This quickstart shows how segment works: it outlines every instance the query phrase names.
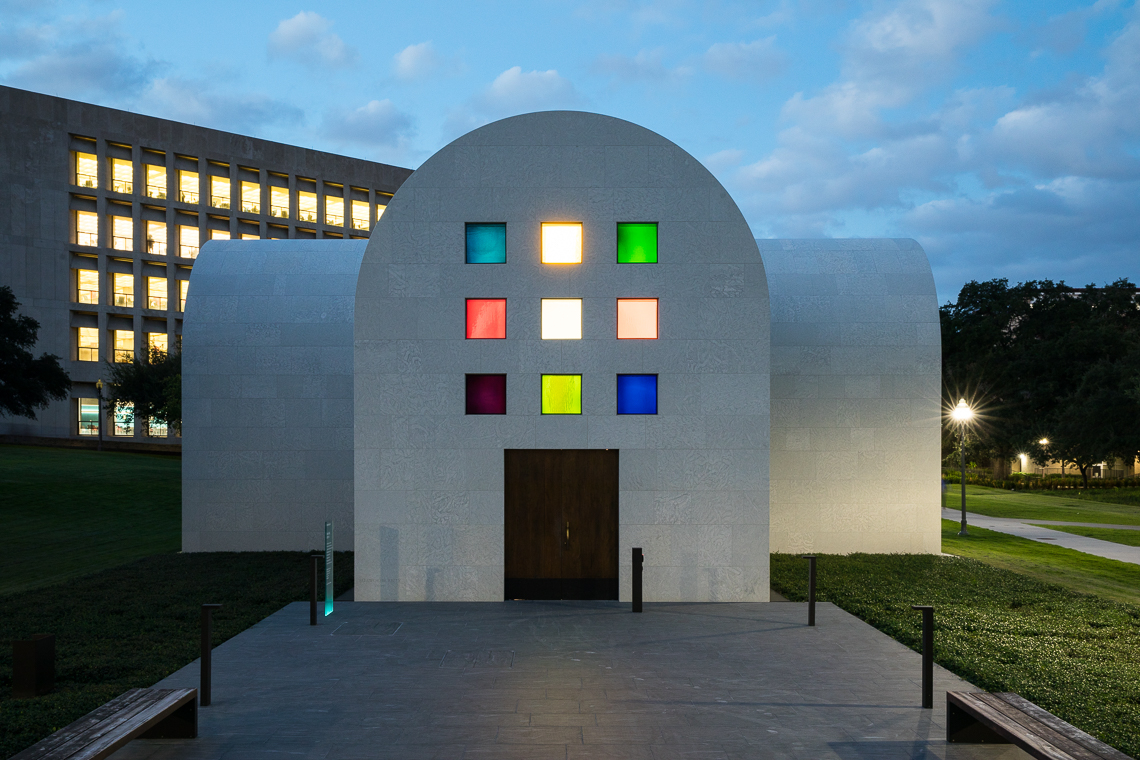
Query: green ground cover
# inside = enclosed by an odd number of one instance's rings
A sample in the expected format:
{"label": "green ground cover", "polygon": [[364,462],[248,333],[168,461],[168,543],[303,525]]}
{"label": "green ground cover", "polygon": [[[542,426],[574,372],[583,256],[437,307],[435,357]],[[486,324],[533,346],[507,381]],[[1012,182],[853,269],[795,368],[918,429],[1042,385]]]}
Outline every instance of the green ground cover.
{"label": "green ground cover", "polygon": [[0,508],[4,529],[0,534],[0,594],[33,589],[156,554],[178,552],[181,544],[181,460],[176,456],[26,446],[0,445]]}
{"label": "green ground cover", "polygon": [[[32,699],[11,698],[12,671],[10,657],[0,657],[0,757],[9,757],[132,687],[148,687],[199,656],[199,619],[201,603],[220,603],[224,606],[214,614],[214,646],[262,620],[289,602],[308,600],[310,563],[305,552],[250,552],[230,553],[161,554],[40,589],[33,594],[19,593],[0,596],[0,641],[23,639],[42,632],[56,635],[56,689],[52,694]],[[338,551],[335,561],[336,595],[353,585],[352,554]]]}
{"label": "green ground cover", "polygon": [[[1140,525],[1140,506],[1115,503],[1103,500],[1131,489],[1123,489],[1096,494],[1097,498],[1091,498],[1092,491],[1085,491],[1083,496],[1060,495],[1077,492],[1009,491],[970,485],[966,485],[967,511],[994,517],[1005,517],[1029,520],[1053,520],[1128,525]],[[961,491],[959,485],[948,485],[942,505],[954,509],[960,508]]]}
{"label": "green ground cover", "polygon": [[1118,529],[1076,526],[1040,525],[1041,527],[1125,545],[1140,547],[1140,530]]}
{"label": "green ground cover", "polygon": [[1039,492],[1054,498],[1058,497],[1074,499],[1078,501],[1086,501],[1101,502],[1140,507],[1140,488],[1113,488],[1111,489],[1086,489],[1074,491],[1043,491]]}
{"label": "green ground cover", "polygon": [[[832,602],[914,649],[921,647],[921,617],[910,604],[935,605],[935,658],[939,664],[981,688],[991,691],[1014,691],[1127,754],[1140,756],[1140,606],[1087,595],[969,558],[926,555],[820,555],[818,561],[818,599]],[[771,555],[772,588],[794,601],[806,599],[806,562],[794,555]]]}

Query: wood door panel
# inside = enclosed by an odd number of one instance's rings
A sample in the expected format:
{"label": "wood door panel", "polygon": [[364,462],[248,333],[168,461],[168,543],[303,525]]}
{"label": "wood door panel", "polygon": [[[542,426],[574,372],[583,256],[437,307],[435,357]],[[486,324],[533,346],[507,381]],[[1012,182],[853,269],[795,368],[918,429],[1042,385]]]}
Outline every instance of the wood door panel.
{"label": "wood door panel", "polygon": [[561,518],[561,470],[553,465],[553,452],[545,450],[506,450],[505,455],[504,531],[505,547],[505,573],[507,578],[561,578],[558,530]]}
{"label": "wood door panel", "polygon": [[566,524],[570,525],[570,541],[563,543],[562,558],[562,577],[584,579],[617,578],[617,450],[571,450],[562,453],[562,513],[564,536]]}

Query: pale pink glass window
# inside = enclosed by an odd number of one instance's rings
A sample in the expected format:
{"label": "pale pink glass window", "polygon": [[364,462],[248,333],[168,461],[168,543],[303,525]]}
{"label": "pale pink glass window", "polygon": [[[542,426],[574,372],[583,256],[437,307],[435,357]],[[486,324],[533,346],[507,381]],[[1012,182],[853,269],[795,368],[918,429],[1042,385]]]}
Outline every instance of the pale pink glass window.
{"label": "pale pink glass window", "polygon": [[617,299],[617,339],[658,339],[658,299]]}
{"label": "pale pink glass window", "polygon": [[466,299],[466,338],[471,339],[504,339],[506,335],[506,299]]}

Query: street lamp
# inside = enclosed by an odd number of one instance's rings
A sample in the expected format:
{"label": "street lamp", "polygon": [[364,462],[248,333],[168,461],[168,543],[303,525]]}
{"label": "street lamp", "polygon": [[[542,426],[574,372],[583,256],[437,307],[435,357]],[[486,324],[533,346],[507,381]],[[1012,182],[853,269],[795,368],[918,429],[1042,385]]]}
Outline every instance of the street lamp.
{"label": "street lamp", "polygon": [[951,418],[959,424],[960,435],[961,479],[960,487],[961,491],[961,528],[958,536],[967,536],[966,499],[966,492],[965,488],[966,482],[965,438],[966,426],[975,414],[967,404],[964,399],[960,399],[957,405],[951,412]]}

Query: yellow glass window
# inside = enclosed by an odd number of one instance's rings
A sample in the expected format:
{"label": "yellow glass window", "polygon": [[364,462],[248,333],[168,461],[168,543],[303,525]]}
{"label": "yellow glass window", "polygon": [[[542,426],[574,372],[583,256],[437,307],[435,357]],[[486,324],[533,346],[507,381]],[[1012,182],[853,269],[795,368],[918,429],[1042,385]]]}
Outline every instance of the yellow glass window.
{"label": "yellow glass window", "polygon": [[379,221],[386,209],[386,204],[377,204],[376,209],[376,220]]}
{"label": "yellow glass window", "polygon": [[210,240],[228,240],[232,238],[229,232],[224,230],[210,229]]}
{"label": "yellow glass window", "polygon": [[165,256],[167,253],[167,226],[165,222],[151,221],[146,221],[146,250],[148,254]]}
{"label": "yellow glass window", "polygon": [[75,185],[82,187],[93,188],[98,188],[98,164],[96,156],[93,154],[81,152],[75,152],[76,170]]}
{"label": "yellow glass window", "polygon": [[114,410],[114,423],[113,434],[116,436],[122,436],[129,437],[134,435],[134,420],[133,405],[129,403],[116,403]]}
{"label": "yellow glass window", "polygon": [[133,331],[125,330],[113,330],[114,348],[114,362],[119,363],[128,363],[134,360],[134,335]]}
{"label": "yellow glass window", "polygon": [[272,186],[270,189],[270,215],[276,217],[285,218],[289,218],[289,192],[287,188]]}
{"label": "yellow glass window", "polygon": [[183,312],[185,311],[188,292],[189,280],[179,280],[179,310]]}
{"label": "yellow glass window", "polygon": [[352,229],[365,230],[370,228],[369,211],[369,204],[363,201],[351,200],[351,209]]}
{"label": "yellow glass window", "polygon": [[111,190],[114,192],[128,194],[133,193],[133,163],[129,160],[117,159],[111,158]]}
{"label": "yellow glass window", "polygon": [[582,263],[582,223],[541,223],[541,259],[543,263],[552,264]]}
{"label": "yellow glass window", "polygon": [[77,329],[77,347],[78,345],[77,357],[78,361],[98,362],[99,358],[98,354],[99,346],[98,329],[91,327],[81,327]]}
{"label": "yellow glass window", "polygon": [[167,195],[167,174],[165,166],[145,164],[146,180],[146,196],[158,199],[166,199]]}
{"label": "yellow glass window", "polygon": [[86,304],[99,304],[99,277],[97,270],[80,269],[76,270],[77,278],[77,287],[76,302]]}
{"label": "yellow glass window", "polygon": [[112,274],[113,292],[113,305],[128,308],[134,307],[134,278],[133,274],[115,273]]}
{"label": "yellow glass window", "polygon": [[240,236],[242,240],[259,240],[261,236],[253,234],[244,233]]}
{"label": "yellow glass window", "polygon": [[199,202],[200,185],[199,184],[199,176],[197,172],[183,170],[179,170],[179,200],[184,203],[195,204]]}
{"label": "yellow glass window", "polygon": [[198,227],[182,225],[179,228],[179,256],[183,258],[188,258],[193,259],[197,257],[199,250],[199,231]]}
{"label": "yellow glass window", "polygon": [[155,277],[149,276],[146,279],[147,295],[147,309],[166,311],[168,303],[168,294],[167,279],[164,277]]}
{"label": "yellow glass window", "polygon": [[317,223],[317,197],[315,193],[300,191],[298,194],[298,220],[313,223]]}
{"label": "yellow glass window", "polygon": [[100,417],[99,408],[99,400],[91,398],[81,398],[77,400],[78,402],[78,429],[79,435],[86,436],[95,436],[99,435],[99,421]]}
{"label": "yellow glass window", "polygon": [[216,208],[229,209],[231,201],[231,185],[228,177],[212,176],[210,179],[210,205]]}
{"label": "yellow glass window", "polygon": [[76,242],[79,245],[90,246],[94,247],[98,245],[98,219],[96,213],[83,211],[75,211],[76,227]]}
{"label": "yellow glass window", "polygon": [[158,333],[152,332],[147,334],[147,340],[148,352],[152,353],[157,352],[162,354],[166,354],[168,350],[168,335],[165,333]]}
{"label": "yellow glass window", "polygon": [[259,184],[252,182],[242,181],[240,190],[241,194],[241,210],[243,213],[260,214],[260,199],[261,197]]}
{"label": "yellow glass window", "polygon": [[344,205],[343,198],[325,195],[325,224],[329,226],[343,226],[344,222]]}
{"label": "yellow glass window", "polygon": [[133,220],[129,217],[114,215],[111,217],[112,225],[112,249],[124,251],[133,251]]}

